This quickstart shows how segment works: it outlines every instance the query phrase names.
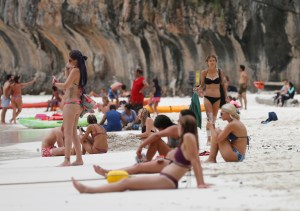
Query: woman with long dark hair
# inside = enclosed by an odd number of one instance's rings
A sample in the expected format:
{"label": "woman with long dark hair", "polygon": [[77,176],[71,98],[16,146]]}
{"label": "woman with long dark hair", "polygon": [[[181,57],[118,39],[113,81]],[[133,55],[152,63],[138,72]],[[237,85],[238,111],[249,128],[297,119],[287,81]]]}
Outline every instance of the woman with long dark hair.
{"label": "woman with long dark hair", "polygon": [[[65,160],[59,166],[83,165],[80,140],[77,134],[77,126],[79,117],[82,111],[82,104],[81,106],[82,99],[82,95],[84,91],[84,88],[87,82],[87,72],[85,62],[88,59],[80,51],[76,50],[72,50],[69,54],[69,60],[67,66],[65,74],[67,79],[64,83],[58,83],[54,77],[53,81],[53,85],[60,89],[65,90],[64,98],[63,117],[63,131],[65,143]],[[73,142],[76,153],[76,160],[71,164],[70,159],[72,144]]]}
{"label": "woman with long dark hair", "polygon": [[198,153],[198,138],[196,121],[194,117],[187,115],[179,119],[179,124],[178,131],[180,135],[181,139],[180,144],[176,149],[174,157],[174,162],[170,162],[167,166],[163,168],[159,175],[152,176],[130,177],[132,178],[123,179],[117,182],[101,186],[95,187],[90,187],[82,184],[72,178],[74,187],[81,193],[96,193],[115,192],[119,192],[127,190],[143,190],[166,189],[178,189],[178,182],[192,167],[196,178],[197,188],[205,188],[210,187],[204,181],[202,169]]}

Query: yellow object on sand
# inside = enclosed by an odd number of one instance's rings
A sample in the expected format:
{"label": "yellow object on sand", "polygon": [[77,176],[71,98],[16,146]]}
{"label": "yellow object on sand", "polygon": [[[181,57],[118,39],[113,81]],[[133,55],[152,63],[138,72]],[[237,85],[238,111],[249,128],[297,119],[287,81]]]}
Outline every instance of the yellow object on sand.
{"label": "yellow object on sand", "polygon": [[112,170],[114,171],[109,171],[107,174],[106,178],[109,184],[110,183],[116,182],[122,179],[128,178],[129,176],[127,172],[122,170]]}
{"label": "yellow object on sand", "polygon": [[[181,105],[177,106],[158,106],[157,109],[159,113],[163,113],[180,112],[181,110],[188,109],[189,109],[189,105]],[[153,112],[151,108],[148,105],[143,107],[145,108],[151,113]],[[199,105],[201,106],[201,111],[204,112],[205,110],[204,106],[203,104]]]}

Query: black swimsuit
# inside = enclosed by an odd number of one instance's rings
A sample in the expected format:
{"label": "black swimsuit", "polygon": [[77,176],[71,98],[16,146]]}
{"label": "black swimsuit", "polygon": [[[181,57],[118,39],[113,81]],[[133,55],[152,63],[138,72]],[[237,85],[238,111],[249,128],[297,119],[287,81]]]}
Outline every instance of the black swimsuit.
{"label": "black swimsuit", "polygon": [[[218,73],[218,77],[214,79],[211,79],[207,77],[208,71],[207,72],[204,83],[209,85],[212,84],[220,84],[221,80],[220,82],[220,73]],[[220,97],[216,97],[204,96],[204,98],[206,98],[212,105],[216,102],[222,98]]]}

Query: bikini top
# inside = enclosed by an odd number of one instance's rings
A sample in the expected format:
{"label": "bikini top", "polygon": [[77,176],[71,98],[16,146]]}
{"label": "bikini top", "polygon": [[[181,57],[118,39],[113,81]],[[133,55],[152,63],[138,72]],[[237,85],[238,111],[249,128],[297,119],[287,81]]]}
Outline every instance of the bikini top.
{"label": "bikini top", "polygon": [[181,149],[180,146],[179,146],[176,151],[175,156],[175,163],[185,168],[190,168],[191,166],[191,162],[185,158]]}
{"label": "bikini top", "polygon": [[[91,133],[91,136],[94,138],[99,135],[104,135],[107,133],[103,132],[98,132],[94,133]],[[93,125],[96,131],[97,131],[95,125]],[[101,127],[102,127],[102,126],[101,125]]]}
{"label": "bikini top", "polygon": [[250,140],[249,136],[239,137],[238,137],[232,133],[230,133],[227,138],[230,142],[237,140],[239,138],[247,138],[247,145],[249,145],[249,140]]}
{"label": "bikini top", "polygon": [[220,76],[218,71],[218,77],[214,78],[216,79],[212,79],[208,77],[207,78],[208,71],[207,71],[205,79],[205,84],[220,84],[221,80],[220,82]]}
{"label": "bikini top", "polygon": [[[146,126],[145,124],[142,128],[142,133],[146,132]],[[150,132],[156,132],[152,130],[151,130]]]}

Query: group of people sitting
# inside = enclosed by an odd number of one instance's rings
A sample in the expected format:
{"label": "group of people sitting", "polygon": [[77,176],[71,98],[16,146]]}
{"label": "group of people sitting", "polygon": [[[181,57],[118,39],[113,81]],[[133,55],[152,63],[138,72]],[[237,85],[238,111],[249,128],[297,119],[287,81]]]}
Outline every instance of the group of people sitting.
{"label": "group of people sitting", "polygon": [[[136,135],[141,141],[136,153],[138,163],[132,166],[121,168],[130,174],[147,173],[161,173],[157,176],[135,177],[124,179],[115,183],[106,185],[99,187],[89,187],[84,185],[73,179],[73,186],[81,193],[97,193],[130,190],[161,189],[173,189],[178,188],[178,182],[192,167],[194,171],[198,188],[205,188],[210,186],[204,182],[199,155],[199,148],[198,133],[195,115],[191,110],[182,110],[179,115],[178,124],[173,123],[167,115],[159,115],[153,120],[149,115],[149,110],[142,108],[139,117],[144,119],[141,123],[141,133]],[[215,128],[214,124],[208,122],[207,126],[211,131],[211,147],[209,156],[206,162],[217,162],[217,157],[218,151],[226,162],[239,162],[244,160],[249,139],[245,125],[241,122],[236,108],[233,104],[227,103],[221,107],[221,118],[228,123],[224,129]],[[105,128],[98,124],[94,115],[88,115],[88,122],[89,124],[85,132],[81,131],[79,135],[84,153],[106,153],[108,149],[106,132]],[[94,169],[96,173],[105,176],[110,170],[95,165]],[[50,155],[62,155],[63,149],[57,154],[58,148],[51,148]],[[153,159],[157,154],[160,155],[158,159]],[[62,131],[59,138],[63,141]],[[52,129],[60,132],[63,129]],[[43,150],[49,146],[44,145]],[[167,141],[163,140],[167,137]],[[142,152],[146,150],[145,154]]]}
{"label": "group of people sitting", "polygon": [[283,85],[281,89],[275,92],[277,94],[274,97],[274,104],[279,105],[281,104],[282,108],[288,99],[293,99],[296,91],[293,83],[287,80],[283,80],[284,85]]}

